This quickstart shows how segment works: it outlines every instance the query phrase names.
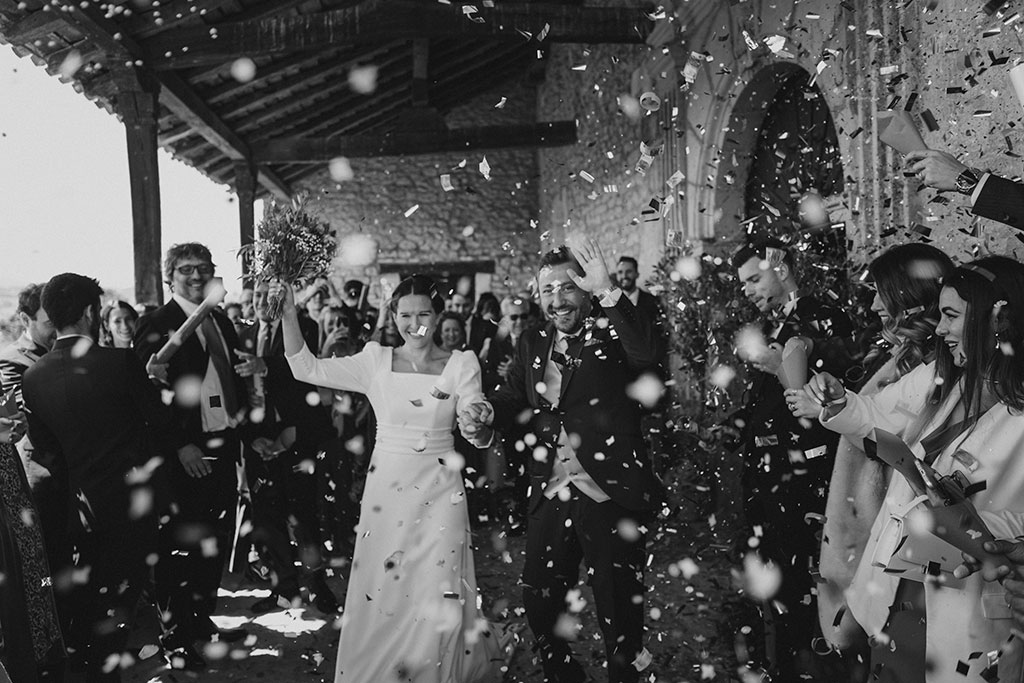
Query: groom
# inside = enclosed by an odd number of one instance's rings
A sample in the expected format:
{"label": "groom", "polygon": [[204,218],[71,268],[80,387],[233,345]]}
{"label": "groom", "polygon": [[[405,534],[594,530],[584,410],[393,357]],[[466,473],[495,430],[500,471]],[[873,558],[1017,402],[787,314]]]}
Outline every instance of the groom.
{"label": "groom", "polygon": [[[587,239],[571,251],[564,246],[543,256],[537,277],[541,306],[549,321],[522,334],[504,385],[486,402],[475,403],[458,417],[464,435],[479,445],[490,441],[493,429],[506,430],[525,420],[538,441],[533,451],[523,600],[541,657],[547,683],[581,683],[587,679],[584,669],[573,657],[567,635],[567,593],[577,584],[580,561],[585,561],[606,646],[610,683],[635,683],[651,659],[642,643],[646,520],[652,517],[662,501],[662,488],[649,463],[640,426],[641,406],[627,395],[628,386],[644,371],[656,372],[657,345],[651,325],[642,322],[629,298],[612,284],[603,254],[595,243]],[[599,299],[604,318],[594,321],[592,297]]]}

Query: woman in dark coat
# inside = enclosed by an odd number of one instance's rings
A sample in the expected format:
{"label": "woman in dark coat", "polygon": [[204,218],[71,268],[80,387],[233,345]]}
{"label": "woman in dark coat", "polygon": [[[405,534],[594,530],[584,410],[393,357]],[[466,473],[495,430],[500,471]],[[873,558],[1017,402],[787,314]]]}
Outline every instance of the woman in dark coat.
{"label": "woman in dark coat", "polygon": [[63,680],[64,648],[52,592],[52,581],[44,550],[42,532],[22,463],[14,445],[20,421],[10,418],[0,418],[0,576],[0,663],[15,683],[31,683]]}

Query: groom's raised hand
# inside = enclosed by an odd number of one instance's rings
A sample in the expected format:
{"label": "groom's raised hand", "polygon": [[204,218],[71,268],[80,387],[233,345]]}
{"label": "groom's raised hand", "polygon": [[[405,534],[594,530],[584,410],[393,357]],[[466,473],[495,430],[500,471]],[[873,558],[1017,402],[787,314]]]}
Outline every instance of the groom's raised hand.
{"label": "groom's raised hand", "polygon": [[604,256],[598,244],[590,238],[580,238],[572,241],[569,246],[572,252],[584,270],[584,274],[581,278],[569,270],[569,276],[577,286],[586,291],[595,294],[605,292],[613,286]]}

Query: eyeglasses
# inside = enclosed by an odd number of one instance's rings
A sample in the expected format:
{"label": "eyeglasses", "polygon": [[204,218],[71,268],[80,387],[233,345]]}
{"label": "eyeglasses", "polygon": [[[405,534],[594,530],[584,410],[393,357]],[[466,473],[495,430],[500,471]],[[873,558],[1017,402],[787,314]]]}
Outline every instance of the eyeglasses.
{"label": "eyeglasses", "polygon": [[212,275],[215,271],[213,264],[202,264],[198,265],[186,264],[175,267],[175,271],[184,276],[190,276],[197,271],[201,275]]}
{"label": "eyeglasses", "polygon": [[511,314],[505,317],[509,318],[507,319],[514,321],[528,318],[528,314]]}

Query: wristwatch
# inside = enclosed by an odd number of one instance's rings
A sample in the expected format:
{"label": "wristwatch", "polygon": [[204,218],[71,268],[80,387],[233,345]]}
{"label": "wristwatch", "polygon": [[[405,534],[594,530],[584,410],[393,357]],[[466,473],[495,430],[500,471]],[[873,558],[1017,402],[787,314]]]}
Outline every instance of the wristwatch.
{"label": "wristwatch", "polygon": [[974,191],[981,178],[982,173],[976,169],[967,168],[959,174],[955,181],[955,187],[958,192],[965,195],[971,195]]}

